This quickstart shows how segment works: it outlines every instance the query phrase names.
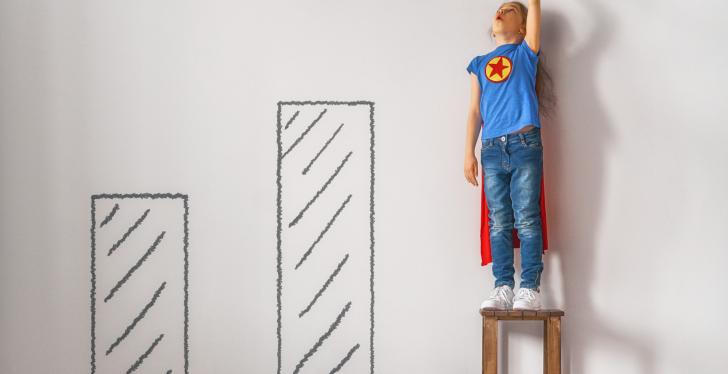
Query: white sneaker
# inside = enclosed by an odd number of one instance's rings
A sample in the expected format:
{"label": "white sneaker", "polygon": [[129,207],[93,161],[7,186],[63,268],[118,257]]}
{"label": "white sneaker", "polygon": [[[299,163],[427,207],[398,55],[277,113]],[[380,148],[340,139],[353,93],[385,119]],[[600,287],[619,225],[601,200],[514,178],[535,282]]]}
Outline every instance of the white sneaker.
{"label": "white sneaker", "polygon": [[515,310],[541,310],[541,298],[539,290],[535,289],[525,288],[519,288],[514,299],[512,308]]}
{"label": "white sneaker", "polygon": [[502,285],[498,287],[495,287],[488,298],[483,301],[480,307],[481,309],[496,310],[507,310],[512,307],[513,301],[514,293],[512,289],[509,285]]}

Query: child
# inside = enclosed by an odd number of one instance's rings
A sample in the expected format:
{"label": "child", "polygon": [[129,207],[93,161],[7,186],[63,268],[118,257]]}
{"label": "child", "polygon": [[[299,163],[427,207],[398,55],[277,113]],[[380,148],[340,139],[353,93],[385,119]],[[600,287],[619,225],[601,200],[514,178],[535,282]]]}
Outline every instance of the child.
{"label": "child", "polygon": [[[529,0],[529,8],[516,1],[503,3],[494,15],[491,35],[495,38],[497,46],[491,52],[473,58],[467,68],[471,75],[472,94],[466,138],[465,176],[470,183],[477,186],[477,160],[474,154],[475,140],[482,122],[482,140],[481,159],[483,174],[483,206],[487,205],[488,235],[484,238],[486,249],[492,249],[493,273],[495,277],[495,287],[490,295],[480,306],[484,309],[516,309],[541,310],[540,281],[543,268],[542,255],[545,251],[545,209],[543,191],[543,152],[539,107],[550,99],[542,81],[549,76],[539,64],[540,50],[540,0]],[[514,241],[520,244],[522,272],[519,291],[514,295]],[[490,259],[490,251],[482,250],[484,266]],[[515,229],[518,237],[514,238]]]}

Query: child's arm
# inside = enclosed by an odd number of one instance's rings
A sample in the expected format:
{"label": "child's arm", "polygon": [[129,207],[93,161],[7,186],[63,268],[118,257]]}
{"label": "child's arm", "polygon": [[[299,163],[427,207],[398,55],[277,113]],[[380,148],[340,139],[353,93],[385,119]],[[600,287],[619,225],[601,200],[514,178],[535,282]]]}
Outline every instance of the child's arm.
{"label": "child's arm", "polygon": [[526,26],[527,27],[525,37],[527,45],[536,53],[538,53],[540,46],[540,35],[541,13],[540,0],[529,0],[528,12]]}
{"label": "child's arm", "polygon": [[478,186],[478,162],[475,156],[475,149],[476,141],[480,132],[482,121],[480,110],[480,99],[481,93],[480,84],[477,75],[471,73],[471,96],[467,119],[464,172],[466,180],[475,186]]}

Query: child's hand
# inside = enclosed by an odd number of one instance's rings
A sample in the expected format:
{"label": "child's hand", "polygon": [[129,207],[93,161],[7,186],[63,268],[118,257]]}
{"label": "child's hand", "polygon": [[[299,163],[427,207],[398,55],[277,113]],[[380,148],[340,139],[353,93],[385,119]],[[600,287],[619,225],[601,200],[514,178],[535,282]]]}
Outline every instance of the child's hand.
{"label": "child's hand", "polygon": [[477,178],[478,174],[478,163],[477,159],[473,153],[468,153],[465,157],[464,167],[464,171],[465,177],[467,181],[475,186],[478,186]]}

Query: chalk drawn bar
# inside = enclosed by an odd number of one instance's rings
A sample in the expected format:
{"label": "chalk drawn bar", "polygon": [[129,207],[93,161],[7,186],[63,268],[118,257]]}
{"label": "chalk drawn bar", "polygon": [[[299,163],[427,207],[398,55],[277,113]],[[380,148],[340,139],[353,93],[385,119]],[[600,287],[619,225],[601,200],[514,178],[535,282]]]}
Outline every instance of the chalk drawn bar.
{"label": "chalk drawn bar", "polygon": [[277,224],[277,304],[278,374],[328,373],[343,372],[374,374],[374,225],[374,103],[369,101],[280,101],[277,108]]}
{"label": "chalk drawn bar", "polygon": [[181,194],[94,194],[91,202],[91,373],[131,373],[138,372],[189,373],[188,326],[188,196]]}

